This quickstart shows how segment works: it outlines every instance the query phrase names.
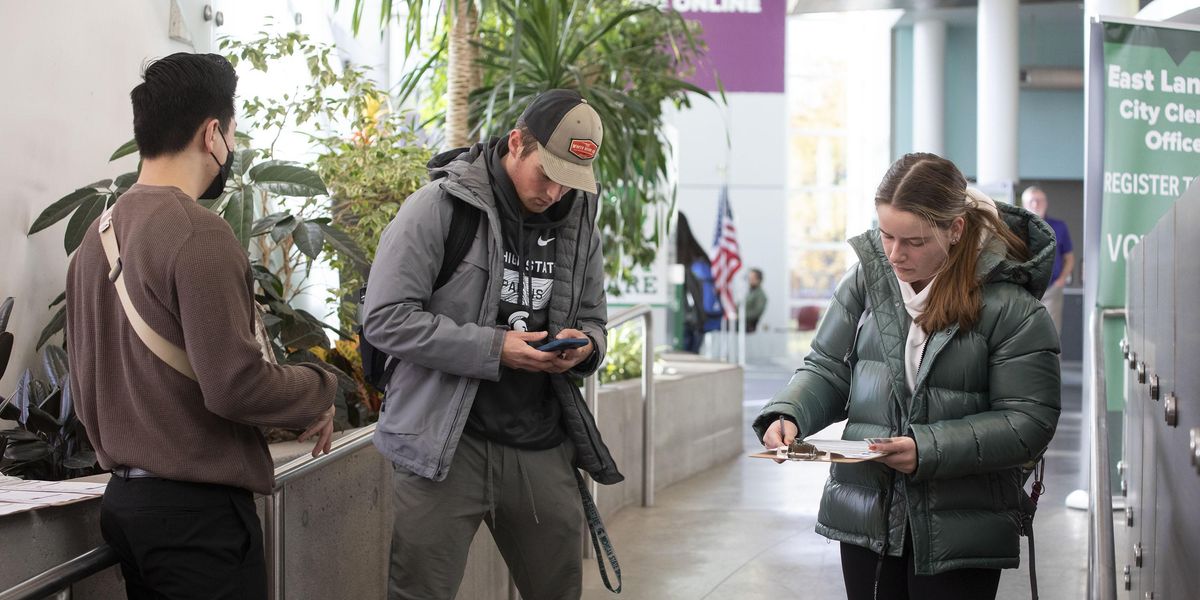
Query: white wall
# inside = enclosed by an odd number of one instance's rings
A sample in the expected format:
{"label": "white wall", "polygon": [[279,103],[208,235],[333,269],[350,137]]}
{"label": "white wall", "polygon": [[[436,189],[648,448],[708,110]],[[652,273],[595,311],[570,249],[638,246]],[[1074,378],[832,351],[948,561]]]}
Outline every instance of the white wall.
{"label": "white wall", "polygon": [[[668,117],[677,134],[675,149],[678,167],[678,207],[687,217],[696,239],[711,252],[718,200],[722,184],[727,182],[744,268],[738,277],[744,277],[753,266],[764,271],[764,290],[768,297],[768,305],[762,322],[772,328],[790,327],[787,311],[787,236],[786,107],[784,94],[750,93],[729,93],[724,108],[701,98],[694,99],[692,109],[672,112]],[[728,126],[731,145],[726,142],[726,122]]]}
{"label": "white wall", "polygon": [[64,288],[67,260],[62,243],[65,221],[28,239],[25,234],[42,209],[78,187],[137,168],[132,156],[110,165],[107,160],[115,148],[132,138],[132,115],[128,93],[139,81],[143,61],[179,51],[210,50],[213,26],[202,19],[202,0],[178,1],[196,48],[168,39],[169,0],[148,1],[28,2],[1,0],[0,5],[0,80],[6,82],[0,101],[5,158],[0,163],[0,180],[6,183],[0,202],[0,297],[13,296],[17,301],[9,327],[16,337],[12,360],[0,384],[0,395],[9,396],[21,371],[38,363],[33,347],[52,314],[46,307]]}

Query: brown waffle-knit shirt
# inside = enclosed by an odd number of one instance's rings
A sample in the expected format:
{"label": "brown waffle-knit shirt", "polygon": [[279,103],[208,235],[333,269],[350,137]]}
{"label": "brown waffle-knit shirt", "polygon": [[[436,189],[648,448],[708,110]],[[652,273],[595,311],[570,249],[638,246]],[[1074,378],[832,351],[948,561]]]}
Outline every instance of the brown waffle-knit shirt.
{"label": "brown waffle-knit shirt", "polygon": [[314,365],[278,366],[265,362],[253,334],[252,281],[248,257],[227,223],[177,188],[135,185],[117,201],[113,220],[130,300],[153,331],[185,350],[199,382],[190,380],[156,357],[130,327],[112,281],[96,224],[90,226],[70,264],[67,280],[67,335],[75,407],[104,469],[120,465],[142,468],[167,479],[231,485],[267,495],[273,486],[273,464],[258,426],[305,428],[332,404],[337,379]]}

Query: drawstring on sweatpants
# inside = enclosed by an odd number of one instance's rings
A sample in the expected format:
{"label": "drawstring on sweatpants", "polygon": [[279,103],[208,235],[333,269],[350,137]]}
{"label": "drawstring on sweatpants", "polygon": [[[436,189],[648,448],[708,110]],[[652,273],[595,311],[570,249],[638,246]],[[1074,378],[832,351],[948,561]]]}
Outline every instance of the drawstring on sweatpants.
{"label": "drawstring on sweatpants", "polygon": [[526,492],[529,497],[535,524],[541,524],[537,514],[536,504],[531,483],[527,473],[520,458],[520,452],[516,452],[515,455],[519,473],[523,481]]}
{"label": "drawstring on sweatpants", "polygon": [[[493,441],[485,440],[485,453],[486,487],[485,494],[488,511],[492,523],[496,524],[496,515],[497,505],[494,481]],[[529,499],[535,523],[540,525],[532,484],[527,472],[521,460],[521,451],[515,451],[513,455],[517,464],[517,469]]]}

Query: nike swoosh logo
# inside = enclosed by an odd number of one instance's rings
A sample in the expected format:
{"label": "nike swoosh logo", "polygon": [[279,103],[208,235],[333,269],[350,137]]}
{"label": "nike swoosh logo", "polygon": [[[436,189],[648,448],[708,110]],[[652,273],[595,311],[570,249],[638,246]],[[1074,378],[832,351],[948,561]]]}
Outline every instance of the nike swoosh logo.
{"label": "nike swoosh logo", "polygon": [[540,237],[536,240],[538,245],[543,247],[547,245],[551,242],[555,240],[557,238],[543,239],[539,236]]}

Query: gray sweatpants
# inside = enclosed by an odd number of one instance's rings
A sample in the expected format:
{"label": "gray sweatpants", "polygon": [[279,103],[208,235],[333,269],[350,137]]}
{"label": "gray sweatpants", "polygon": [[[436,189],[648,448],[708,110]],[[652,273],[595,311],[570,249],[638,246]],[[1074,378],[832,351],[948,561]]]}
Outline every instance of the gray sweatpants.
{"label": "gray sweatpants", "polygon": [[464,433],[446,479],[440,483],[425,479],[398,467],[393,470],[395,516],[391,547],[388,600],[453,600],[459,590],[471,544],[481,521],[486,522],[524,600],[573,600],[581,596],[582,574],[583,509],[572,466],[574,447],[569,441],[554,449],[540,451],[518,450]]}

